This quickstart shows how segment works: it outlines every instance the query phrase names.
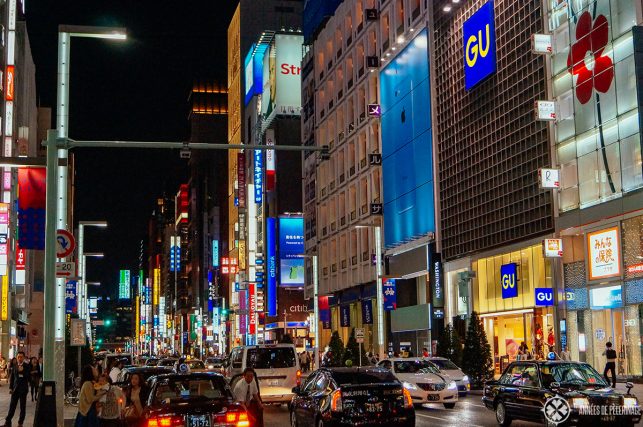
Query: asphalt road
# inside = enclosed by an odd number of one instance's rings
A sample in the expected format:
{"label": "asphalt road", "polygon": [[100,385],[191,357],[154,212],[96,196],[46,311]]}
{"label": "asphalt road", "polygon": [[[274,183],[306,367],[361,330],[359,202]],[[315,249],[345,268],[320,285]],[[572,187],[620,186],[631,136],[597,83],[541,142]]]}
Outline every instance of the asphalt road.
{"label": "asphalt road", "polygon": [[[488,427],[497,426],[494,413],[483,406],[480,395],[470,395],[464,398],[460,398],[454,409],[446,409],[441,405],[427,405],[424,407],[416,409],[416,426],[421,427],[431,426],[448,427],[457,427],[461,426],[470,427]],[[264,413],[264,425],[268,427],[287,427],[289,424],[289,415],[287,407],[283,406],[281,407],[268,407]],[[539,425],[534,423],[514,422],[511,427],[521,427],[534,426]]]}

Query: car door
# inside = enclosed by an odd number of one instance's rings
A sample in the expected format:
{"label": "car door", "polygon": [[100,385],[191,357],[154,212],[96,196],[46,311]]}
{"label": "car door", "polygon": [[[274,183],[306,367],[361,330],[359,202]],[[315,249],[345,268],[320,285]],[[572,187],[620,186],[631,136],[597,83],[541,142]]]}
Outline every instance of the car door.
{"label": "car door", "polygon": [[512,417],[520,417],[522,405],[522,375],[525,369],[525,365],[521,363],[512,363],[505,371],[499,381],[499,396],[505,404],[508,415]]}
{"label": "car door", "polygon": [[320,374],[321,373],[317,372],[311,374],[302,386],[299,396],[296,397],[296,403],[294,409],[297,419],[297,424],[303,426],[310,425],[307,421],[313,418],[314,414],[310,414],[310,411],[314,411],[312,400],[312,394],[315,389],[317,379]]}
{"label": "car door", "polygon": [[525,368],[522,373],[522,386],[519,395],[523,405],[523,410],[522,414],[531,420],[537,421],[542,418],[542,413],[541,411],[543,407],[542,396],[542,386],[539,371],[539,366],[535,363],[526,363]]}

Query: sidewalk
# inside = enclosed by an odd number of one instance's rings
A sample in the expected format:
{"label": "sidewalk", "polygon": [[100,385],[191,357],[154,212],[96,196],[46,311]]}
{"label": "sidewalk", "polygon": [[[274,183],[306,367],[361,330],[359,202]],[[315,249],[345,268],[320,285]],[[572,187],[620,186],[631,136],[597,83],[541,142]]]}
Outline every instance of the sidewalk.
{"label": "sidewalk", "polygon": [[[0,381],[0,426],[4,425],[9,408],[11,396],[9,393],[9,387],[4,381]],[[32,402],[30,394],[27,396],[26,415],[25,420],[23,425],[26,427],[34,426],[34,418],[36,406],[36,401]],[[65,406],[64,415],[66,427],[73,427],[75,418],[77,412],[77,408],[72,406]],[[20,413],[19,403],[12,421],[12,426],[17,426]]]}

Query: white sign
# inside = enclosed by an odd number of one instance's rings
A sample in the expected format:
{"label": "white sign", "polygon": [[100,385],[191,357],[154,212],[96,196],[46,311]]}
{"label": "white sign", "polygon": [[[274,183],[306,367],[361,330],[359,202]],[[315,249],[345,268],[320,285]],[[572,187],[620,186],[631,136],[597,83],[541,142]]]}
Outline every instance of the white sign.
{"label": "white sign", "polygon": [[613,277],[617,277],[621,275],[621,261],[620,248],[619,227],[615,226],[608,229],[587,233],[588,266],[588,279],[591,281]]}
{"label": "white sign", "polygon": [[531,39],[532,41],[532,53],[537,54],[552,54],[552,36],[549,34],[533,34]]}
{"label": "white sign", "polygon": [[69,278],[76,277],[76,262],[56,262],[56,277],[61,278]]}
{"label": "white sign", "polygon": [[357,342],[359,343],[363,343],[364,341],[364,328],[355,328],[355,337]]}
{"label": "white sign", "polygon": [[273,45],[265,53],[263,65],[263,76],[262,113],[268,118],[275,114],[284,115],[299,115],[301,110],[301,70],[303,35],[277,34]]}
{"label": "white sign", "polygon": [[547,189],[555,189],[560,188],[560,169],[539,169],[539,180],[540,188]]}
{"label": "white sign", "polygon": [[535,106],[536,120],[539,121],[556,121],[556,103],[553,101],[544,101],[540,100],[535,102]]}
{"label": "white sign", "polygon": [[70,346],[82,346],[86,345],[86,334],[85,319],[70,319]]}
{"label": "white sign", "polygon": [[544,239],[543,242],[544,257],[562,257],[563,253],[563,246],[562,239]]}
{"label": "white sign", "polygon": [[[275,171],[275,150],[266,150],[266,171],[268,172]],[[275,133],[274,129],[266,129],[266,145],[275,146]]]}

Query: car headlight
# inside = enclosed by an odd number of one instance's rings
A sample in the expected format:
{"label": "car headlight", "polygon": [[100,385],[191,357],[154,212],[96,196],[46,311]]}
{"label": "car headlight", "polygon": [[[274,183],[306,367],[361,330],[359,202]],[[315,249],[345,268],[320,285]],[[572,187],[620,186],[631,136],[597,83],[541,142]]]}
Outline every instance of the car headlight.
{"label": "car headlight", "polygon": [[407,389],[408,390],[417,390],[417,388],[414,384],[407,382],[403,382],[403,387]]}
{"label": "car headlight", "polygon": [[464,375],[462,379],[462,380],[464,383],[468,383],[469,381],[469,377],[466,375]]}
{"label": "car headlight", "polygon": [[634,407],[638,406],[638,402],[636,398],[634,397],[624,397],[624,399],[623,403],[624,407]]}
{"label": "car headlight", "polygon": [[584,397],[579,397],[581,398],[573,398],[571,404],[572,402],[572,407],[576,409],[584,408],[589,406],[589,401],[588,399]]}
{"label": "car headlight", "polygon": [[212,365],[208,365],[208,369],[212,369],[215,367]]}
{"label": "car headlight", "polygon": [[457,390],[457,386],[455,382],[453,381],[451,381],[448,385],[447,389],[448,388],[450,390]]}

